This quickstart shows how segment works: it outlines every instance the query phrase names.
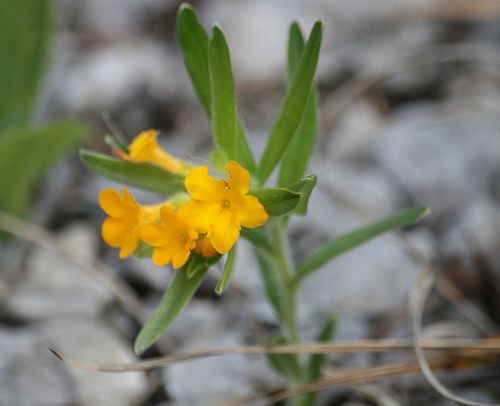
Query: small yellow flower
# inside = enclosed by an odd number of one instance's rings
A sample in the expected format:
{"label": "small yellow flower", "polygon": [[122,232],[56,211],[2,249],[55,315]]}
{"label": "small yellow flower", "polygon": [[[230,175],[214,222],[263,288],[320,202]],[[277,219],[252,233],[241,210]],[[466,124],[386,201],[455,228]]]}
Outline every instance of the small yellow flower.
{"label": "small yellow flower", "polygon": [[173,173],[183,174],[187,174],[190,169],[186,164],[172,156],[159,147],[157,140],[157,131],[153,129],[141,132],[129,145],[129,154],[117,150],[115,152],[125,159],[134,162],[146,162],[153,163]]}
{"label": "small yellow flower", "polygon": [[208,166],[203,166],[192,169],[185,179],[185,187],[193,199],[189,201],[179,210],[178,215],[191,223],[199,234],[207,234],[207,238],[218,253],[222,254],[230,250],[235,243],[240,234],[241,226],[251,228],[263,225],[269,217],[263,206],[256,197],[247,195],[250,187],[251,179],[248,171],[232,160],[225,166],[231,177],[228,181],[218,180],[208,174]]}
{"label": "small yellow flower", "polygon": [[198,238],[198,234],[193,227],[180,218],[171,207],[165,205],[161,208],[160,213],[162,224],[152,223],[145,225],[141,230],[140,235],[141,239],[147,243],[156,247],[153,254],[153,259],[156,265],[163,266],[171,262],[174,268],[178,268],[184,265],[189,258],[191,250],[195,248],[196,244],[195,240]]}
{"label": "small yellow flower", "polygon": [[123,258],[130,256],[136,249],[139,242],[139,232],[142,226],[147,223],[156,221],[160,218],[159,213],[161,205],[143,206],[139,205],[125,187],[123,187],[123,198],[117,190],[111,189],[107,189],[102,191],[99,197],[99,202],[103,210],[110,216],[104,222],[101,230],[104,241],[111,246],[117,248],[121,248],[119,256]]}

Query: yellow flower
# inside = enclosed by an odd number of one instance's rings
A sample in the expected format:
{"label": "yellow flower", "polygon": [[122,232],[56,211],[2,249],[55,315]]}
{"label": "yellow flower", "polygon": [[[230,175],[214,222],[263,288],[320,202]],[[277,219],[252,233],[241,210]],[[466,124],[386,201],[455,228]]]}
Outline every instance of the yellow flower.
{"label": "yellow flower", "polygon": [[104,222],[101,230],[104,241],[111,246],[117,248],[121,248],[120,257],[123,258],[130,256],[136,249],[139,242],[139,232],[142,226],[147,223],[159,220],[159,210],[162,205],[142,206],[139,205],[125,187],[123,187],[123,198],[117,190],[111,189],[107,189],[102,191],[99,197],[99,202],[104,211],[110,216]]}
{"label": "yellow flower", "polygon": [[185,264],[189,257],[191,250],[195,248],[196,244],[195,240],[198,238],[198,234],[193,227],[180,218],[171,207],[165,205],[161,208],[160,213],[162,224],[152,223],[145,225],[141,230],[140,235],[141,239],[147,243],[156,247],[153,254],[153,259],[156,265],[162,266],[172,262],[173,267],[177,269]]}
{"label": "yellow flower", "polygon": [[251,179],[248,171],[232,160],[225,166],[231,177],[228,181],[218,180],[208,174],[208,166],[203,166],[192,169],[185,179],[185,187],[193,199],[189,201],[179,210],[178,215],[191,223],[199,234],[207,234],[207,238],[218,253],[222,254],[230,250],[235,243],[240,234],[241,226],[251,228],[263,225],[269,217],[263,206],[256,197],[247,195],[250,187]]}
{"label": "yellow flower", "polygon": [[114,151],[125,159],[134,162],[146,162],[153,163],[173,173],[183,174],[187,174],[190,169],[186,164],[172,156],[162,149],[160,147],[157,142],[157,131],[153,129],[141,132],[129,145],[129,154],[116,150]]}

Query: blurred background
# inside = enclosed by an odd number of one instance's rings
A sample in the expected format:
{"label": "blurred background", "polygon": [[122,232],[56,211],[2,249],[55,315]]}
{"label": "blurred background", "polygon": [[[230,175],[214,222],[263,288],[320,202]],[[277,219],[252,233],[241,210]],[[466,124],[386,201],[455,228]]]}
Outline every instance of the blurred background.
{"label": "blurred background", "polygon": [[[500,310],[500,0],[197,0],[192,3],[207,31],[218,21],[230,45],[239,103],[254,149],[259,156],[283,100],[287,36],[290,22],[298,19],[307,34],[318,18],[326,23],[318,73],[321,98],[320,134],[310,172],[319,177],[307,217],[293,219],[290,236],[298,261],[323,241],[409,206],[428,204],[433,213],[415,226],[395,235],[381,237],[327,265],[307,281],[301,292],[302,327],[306,341],[314,338],[325,314],[338,315],[337,339],[410,337],[407,301],[418,267],[406,248],[419,251],[419,256],[435,263],[444,277],[427,305],[424,332],[427,336],[482,337],[499,334]],[[16,406],[185,405],[260,404],[224,402],[284,387],[282,382],[261,356],[235,355],[196,361],[145,373],[106,374],[69,367],[49,352],[49,347],[72,359],[100,362],[134,362],[133,342],[144,316],[155,308],[172,272],[147,260],[119,259],[117,250],[104,245],[99,230],[105,215],[97,203],[100,190],[122,187],[86,171],[77,155],[79,146],[109,153],[103,137],[110,132],[108,121],[129,140],[146,128],[160,129],[160,144],[177,157],[207,156],[212,147],[210,128],[185,72],[176,34],[176,13],[181,2],[169,0],[31,0],[27,2],[0,1],[0,228],[9,232],[0,235],[0,404]],[[219,298],[213,292],[221,271],[214,267],[189,305],[148,356],[259,343],[255,327],[267,334],[276,332],[276,321],[265,299],[252,251],[242,248],[232,288]],[[433,391],[423,378],[398,376],[375,383],[366,392],[345,386],[324,391],[319,398],[320,405],[452,405]],[[445,383],[460,395],[490,404],[500,400],[498,363],[476,372],[458,370],[446,375]],[[400,358],[368,355],[332,357],[335,367],[371,366]],[[134,191],[142,204],[158,201],[158,196]]]}

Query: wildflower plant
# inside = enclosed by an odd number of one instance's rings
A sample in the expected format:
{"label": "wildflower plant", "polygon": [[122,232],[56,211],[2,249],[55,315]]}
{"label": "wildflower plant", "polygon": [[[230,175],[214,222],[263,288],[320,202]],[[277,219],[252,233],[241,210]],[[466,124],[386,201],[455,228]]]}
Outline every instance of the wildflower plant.
{"label": "wildflower plant", "polygon": [[[351,232],[321,246],[298,265],[292,260],[287,233],[288,222],[291,215],[306,216],[308,200],[317,182],[316,175],[305,175],[314,149],[318,125],[318,89],[315,76],[322,38],[323,22],[315,23],[306,41],[297,22],[291,23],[288,46],[287,94],[270,134],[260,162],[255,160],[237,105],[229,50],[223,33],[218,25],[214,25],[210,37],[199,22],[196,12],[190,5],[182,4],[178,14],[178,33],[186,67],[194,88],[212,126],[215,149],[210,155],[211,168],[218,177],[211,176],[209,164],[195,167],[172,156],[158,146],[155,129],[144,131],[128,145],[113,136],[106,137],[116,156],[109,156],[86,150],[81,150],[81,158],[89,169],[107,178],[126,185],[164,194],[168,200],[153,206],[140,206],[124,186],[122,195],[116,190],[103,190],[99,202],[109,217],[102,226],[102,236],[109,245],[120,248],[120,256],[152,257],[159,267],[171,263],[176,271],[153,316],[140,332],[135,343],[135,351],[140,354],[153,344],[174,320],[195,292],[211,265],[222,262],[225,270],[215,292],[223,294],[234,271],[238,240],[243,237],[252,243],[270,303],[282,328],[280,335],[273,338],[270,343],[299,343],[300,331],[297,315],[297,293],[303,280],[330,260],[380,234],[413,223],[429,211],[426,207],[407,209],[381,221]],[[324,356],[312,355],[307,359],[291,354],[269,354],[269,363],[295,386],[319,379]],[[334,321],[330,317],[324,324],[319,340],[330,340],[334,329]],[[272,187],[266,185],[273,171],[278,171],[277,184]],[[301,404],[312,404],[314,395],[296,400]]]}

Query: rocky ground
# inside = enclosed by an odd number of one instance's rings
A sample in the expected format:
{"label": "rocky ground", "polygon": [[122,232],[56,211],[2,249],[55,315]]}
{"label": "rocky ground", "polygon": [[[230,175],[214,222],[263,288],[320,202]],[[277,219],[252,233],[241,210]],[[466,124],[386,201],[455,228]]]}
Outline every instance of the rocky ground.
{"label": "rocky ground", "polygon": [[[441,286],[429,299],[424,333],[471,338],[499,334],[500,314],[500,5],[490,1],[416,0],[313,0],[198,0],[193,2],[206,29],[216,20],[226,34],[232,54],[239,103],[255,149],[260,151],[282,101],[286,37],[290,21],[298,19],[308,31],[317,18],[325,21],[324,41],[318,71],[322,107],[320,138],[310,170],[320,181],[311,199],[309,216],[292,221],[290,237],[298,260],[321,242],[408,206],[429,205],[433,214],[401,233],[381,237],[327,265],[306,282],[301,292],[300,310],[304,337],[313,339],[324,316],[333,313],[339,317],[336,339],[410,338],[407,301],[420,265],[406,252],[409,246],[438,268],[457,293]],[[96,202],[101,189],[119,186],[87,172],[75,154],[58,165],[41,184],[31,221],[49,230],[50,236],[40,236],[30,229],[0,252],[0,404],[14,406],[211,405],[283,386],[261,356],[234,355],[174,365],[157,371],[110,374],[86,371],[66,365],[49,352],[50,347],[72,359],[102,362],[130,362],[137,360],[132,347],[140,324],[95,274],[75,264],[74,257],[96,258],[120,277],[150,311],[155,307],[172,271],[156,267],[150,260],[118,259],[117,251],[102,243],[99,229],[105,215]],[[90,149],[108,151],[102,140],[107,130],[101,115],[106,110],[129,139],[148,127],[161,129],[161,144],[177,157],[205,156],[211,147],[210,129],[189,82],[176,39],[175,20],[179,2],[160,0],[60,0],[55,2],[56,32],[53,40],[51,64],[37,116],[40,122],[62,116],[75,117],[91,127]],[[214,269],[189,305],[149,356],[258,343],[251,320],[269,332],[275,331],[275,319],[265,299],[252,251],[241,248],[233,288],[218,299],[213,293],[220,271]],[[363,388],[343,387],[325,390],[319,399],[320,405],[450,405],[454,403],[437,394],[421,376],[397,376]],[[443,375],[445,383],[459,395],[485,403],[500,403],[499,363],[477,371],[457,371]],[[331,365],[339,368],[379,365],[384,356],[333,357]],[[74,260],[43,246],[51,242]],[[34,239],[41,247],[22,241]]]}

